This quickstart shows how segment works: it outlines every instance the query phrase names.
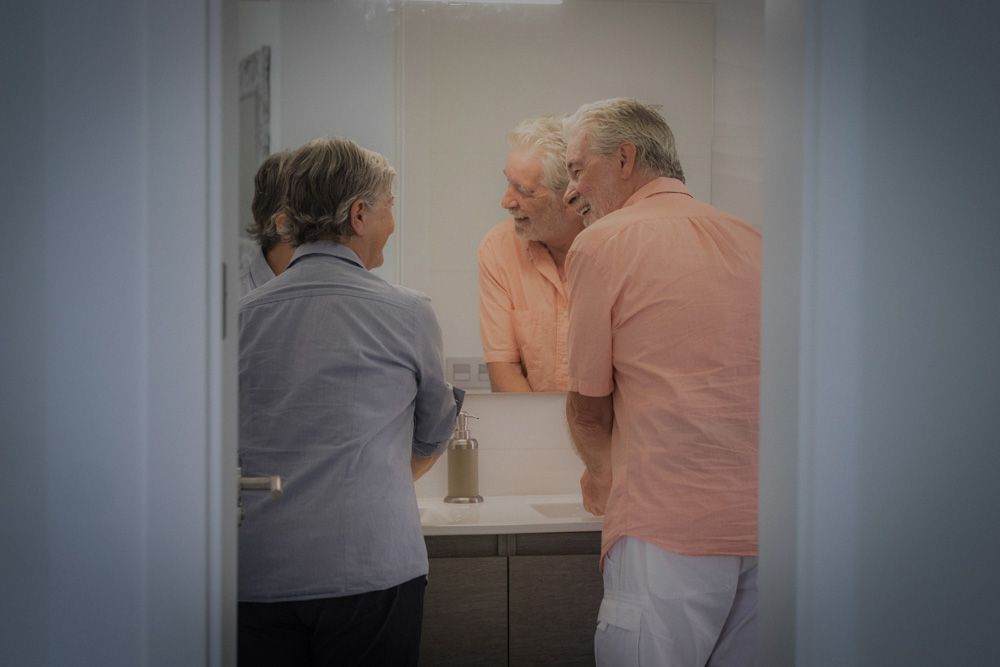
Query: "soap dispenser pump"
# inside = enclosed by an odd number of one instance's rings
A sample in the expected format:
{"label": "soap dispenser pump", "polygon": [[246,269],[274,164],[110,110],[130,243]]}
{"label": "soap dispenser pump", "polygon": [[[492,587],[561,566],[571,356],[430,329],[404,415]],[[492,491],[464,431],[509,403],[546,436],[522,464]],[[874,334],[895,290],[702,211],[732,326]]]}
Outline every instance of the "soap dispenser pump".
{"label": "soap dispenser pump", "polygon": [[483,497],[479,493],[478,468],[478,442],[472,437],[468,427],[468,418],[478,419],[469,413],[463,411],[458,414],[456,427],[453,436],[448,444],[447,462],[448,474],[448,494],[443,501],[450,503],[478,503],[483,502]]}

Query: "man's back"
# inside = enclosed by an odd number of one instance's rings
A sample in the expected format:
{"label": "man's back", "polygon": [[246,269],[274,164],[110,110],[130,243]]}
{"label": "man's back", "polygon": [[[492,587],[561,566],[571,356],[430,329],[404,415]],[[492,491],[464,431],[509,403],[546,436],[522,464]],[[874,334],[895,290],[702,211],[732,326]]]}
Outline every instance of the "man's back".
{"label": "man's back", "polygon": [[570,255],[571,319],[570,335],[582,341],[570,343],[577,392],[598,397],[614,392],[615,425],[613,455],[615,477],[605,525],[605,550],[622,535],[634,535],[675,553],[748,555],[756,552],[756,523],[759,350],[760,234],[751,227],[691,197],[679,181],[660,178],[639,190],[625,206],[580,233]]}

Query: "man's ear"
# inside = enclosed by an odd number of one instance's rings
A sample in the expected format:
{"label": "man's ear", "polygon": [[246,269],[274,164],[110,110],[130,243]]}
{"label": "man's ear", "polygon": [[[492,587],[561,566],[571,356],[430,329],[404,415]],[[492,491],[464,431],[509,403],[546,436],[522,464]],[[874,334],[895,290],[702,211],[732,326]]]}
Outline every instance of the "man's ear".
{"label": "man's ear", "polygon": [[615,156],[619,163],[621,172],[621,176],[623,180],[629,179],[635,169],[636,163],[636,156],[637,150],[635,145],[630,142],[623,142],[619,146]]}
{"label": "man's ear", "polygon": [[349,217],[352,228],[355,234],[364,237],[365,233],[368,208],[363,198],[358,198],[351,204]]}
{"label": "man's ear", "polygon": [[276,232],[283,242],[289,240],[289,219],[287,213],[280,211],[274,215],[274,221]]}

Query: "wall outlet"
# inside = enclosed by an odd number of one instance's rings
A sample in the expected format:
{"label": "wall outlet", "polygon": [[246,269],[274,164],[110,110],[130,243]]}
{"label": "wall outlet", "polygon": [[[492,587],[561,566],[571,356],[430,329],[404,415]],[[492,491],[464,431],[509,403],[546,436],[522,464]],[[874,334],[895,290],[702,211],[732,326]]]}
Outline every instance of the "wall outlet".
{"label": "wall outlet", "polygon": [[453,385],[466,390],[479,391],[483,390],[490,391],[490,382],[487,367],[481,358],[469,357],[445,357],[445,377]]}

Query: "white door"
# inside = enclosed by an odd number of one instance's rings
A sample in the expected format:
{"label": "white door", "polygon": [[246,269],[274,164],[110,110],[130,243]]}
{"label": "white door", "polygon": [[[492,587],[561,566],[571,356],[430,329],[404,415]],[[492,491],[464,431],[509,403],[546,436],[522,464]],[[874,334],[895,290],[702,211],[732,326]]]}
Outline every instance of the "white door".
{"label": "white door", "polygon": [[223,296],[223,284],[235,285],[234,179],[226,157],[234,145],[235,86],[235,0],[151,0],[144,2],[40,0],[13,4],[0,22],[2,110],[6,157],[1,167],[4,230],[12,241],[0,284],[0,466],[6,482],[0,486],[0,663],[7,665],[235,665],[236,484],[234,291]]}

